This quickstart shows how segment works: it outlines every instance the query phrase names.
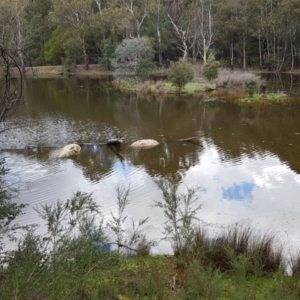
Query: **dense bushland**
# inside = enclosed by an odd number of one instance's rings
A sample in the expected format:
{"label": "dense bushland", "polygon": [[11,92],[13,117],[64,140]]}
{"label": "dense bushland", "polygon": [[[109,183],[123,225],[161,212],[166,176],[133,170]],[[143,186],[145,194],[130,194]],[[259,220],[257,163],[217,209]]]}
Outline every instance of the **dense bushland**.
{"label": "dense bushland", "polygon": [[[168,66],[170,61],[177,61],[179,57],[185,61],[189,59],[194,62],[200,59],[205,65],[209,55],[212,51],[223,66],[237,67],[245,70],[250,67],[256,67],[272,70],[294,69],[300,67],[299,50],[300,25],[298,21],[300,16],[300,3],[296,0],[262,1],[246,1],[198,0],[168,1],[157,0],[151,1],[115,0],[111,1],[95,0],[80,1],[76,0],[31,0],[12,0],[10,1],[0,1],[0,43],[4,48],[21,50],[15,57],[21,67],[28,66],[31,61],[34,65],[83,64],[87,70],[90,63],[101,63],[110,69],[110,62],[114,57],[114,50],[124,41],[137,38],[145,38],[150,41],[155,52],[154,59],[159,66]],[[142,69],[150,62],[144,61]]]}

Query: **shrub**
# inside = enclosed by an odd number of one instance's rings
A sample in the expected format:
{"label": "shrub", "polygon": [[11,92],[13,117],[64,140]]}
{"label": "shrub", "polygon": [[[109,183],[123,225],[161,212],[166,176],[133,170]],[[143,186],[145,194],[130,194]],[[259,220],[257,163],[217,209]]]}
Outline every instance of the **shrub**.
{"label": "shrub", "polygon": [[198,220],[197,215],[198,210],[202,207],[198,204],[197,188],[187,188],[187,192],[184,194],[180,194],[177,192],[179,185],[174,179],[170,178],[168,179],[164,179],[156,180],[156,183],[163,193],[163,201],[155,201],[155,206],[163,209],[164,214],[167,219],[164,228],[166,239],[171,241],[172,246],[176,255],[181,255],[188,251],[188,249],[194,244],[195,230],[194,220]]}
{"label": "shrub", "polygon": [[192,64],[185,62],[176,62],[172,64],[169,73],[169,79],[172,84],[173,85],[177,87],[179,92],[180,93],[182,89],[187,83],[193,80],[193,69]]}
{"label": "shrub", "polygon": [[257,86],[259,87],[262,81],[260,77],[260,76],[250,72],[237,70],[234,71],[222,68],[218,70],[217,86],[227,88],[246,88],[246,82],[256,82]]}
{"label": "shrub", "polygon": [[210,55],[208,59],[206,64],[204,66],[202,71],[205,77],[210,81],[217,78],[218,76],[218,72],[219,62],[216,61],[214,55]]}
{"label": "shrub", "polygon": [[283,251],[282,247],[275,247],[275,239],[274,235],[268,234],[258,235],[254,233],[251,227],[237,224],[228,229],[227,231],[215,238],[210,237],[206,231],[199,227],[199,228],[195,230],[194,246],[190,248],[190,252],[201,261],[204,266],[209,266],[217,270],[224,272],[230,272],[244,279],[248,275],[262,276],[272,272],[280,271],[283,266]]}
{"label": "shrub", "polygon": [[121,44],[118,45],[115,51],[115,58],[111,60],[111,64],[115,69],[114,76],[120,78],[126,78],[130,76],[135,76],[139,79],[145,79],[149,77],[154,67],[153,61],[154,53],[152,46],[147,38],[137,38],[133,39],[124,39]]}
{"label": "shrub", "polygon": [[187,272],[187,286],[182,296],[183,299],[202,299],[202,297],[206,299],[215,299],[219,297],[221,290],[221,275],[218,270],[213,270],[209,267],[206,271],[203,267],[199,262],[195,261],[189,265]]}
{"label": "shrub", "polygon": [[144,58],[142,58],[138,63],[136,73],[137,78],[141,80],[146,80],[150,78],[151,78],[153,70],[154,70],[155,66],[153,61],[148,57]]}
{"label": "shrub", "polygon": [[256,93],[258,90],[258,83],[254,80],[247,80],[246,83],[246,91],[248,94],[250,98],[252,98],[255,92]]}
{"label": "shrub", "polygon": [[105,39],[102,41],[101,52],[101,57],[99,57],[98,62],[98,63],[106,65],[107,69],[110,70],[110,62],[114,57],[114,46],[111,41],[111,39],[107,38],[109,39]]}

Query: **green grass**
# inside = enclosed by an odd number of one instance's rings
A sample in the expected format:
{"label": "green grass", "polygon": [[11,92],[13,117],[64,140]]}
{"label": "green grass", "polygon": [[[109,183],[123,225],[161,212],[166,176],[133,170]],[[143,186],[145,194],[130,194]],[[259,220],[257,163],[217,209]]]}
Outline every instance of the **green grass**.
{"label": "green grass", "polygon": [[[146,256],[121,256],[116,252],[104,252],[98,251],[90,240],[81,237],[69,241],[62,247],[57,250],[55,257],[47,258],[47,253],[39,247],[41,240],[38,236],[28,235],[15,254],[8,258],[8,268],[0,267],[0,299],[9,299],[119,299],[127,300],[136,299],[155,300],[162,299],[186,300],[191,299],[265,300],[288,299],[295,300],[300,298],[300,286],[298,274],[293,277],[286,276],[278,264],[270,263],[270,258],[274,257],[274,251],[272,246],[273,236],[264,235],[260,237],[252,239],[252,230],[249,226],[243,228],[236,226],[231,228],[223,238],[221,242],[208,239],[205,231],[198,231],[197,245],[184,252],[173,256],[166,255]],[[261,272],[253,272],[248,268],[244,268],[246,262],[254,256],[253,251],[261,256]],[[224,259],[229,261],[224,263]]]}
{"label": "green grass", "polygon": [[271,100],[282,100],[286,98],[288,96],[282,92],[272,92],[270,93],[254,93],[252,97],[249,96],[244,98],[240,99],[241,102],[259,102]]}
{"label": "green grass", "polygon": [[[158,82],[151,81],[147,81],[139,83],[135,83],[130,81],[122,80],[114,80],[114,85],[121,90],[126,91],[135,91],[148,94],[157,94],[155,93],[164,94],[174,94],[178,93],[178,90],[172,83],[168,82],[156,81]],[[208,82],[197,83],[195,82],[190,82],[182,89],[181,94],[193,94],[216,89],[215,85]]]}
{"label": "green grass", "polygon": [[132,257],[125,259],[120,259],[111,254],[90,253],[82,251],[82,256],[73,261],[62,261],[54,266],[34,272],[34,266],[24,265],[13,269],[1,269],[0,274],[0,293],[1,299],[118,299],[128,300],[133,299],[147,299],[151,300],[158,299],[218,299],[226,300],[253,299],[257,300],[270,299],[299,299],[300,295],[299,288],[299,282],[296,278],[284,276],[280,273],[274,273],[267,276],[259,277],[249,276],[242,280],[233,274],[205,268],[197,261],[190,262],[184,265],[178,264],[178,258],[163,255],[144,257]]}

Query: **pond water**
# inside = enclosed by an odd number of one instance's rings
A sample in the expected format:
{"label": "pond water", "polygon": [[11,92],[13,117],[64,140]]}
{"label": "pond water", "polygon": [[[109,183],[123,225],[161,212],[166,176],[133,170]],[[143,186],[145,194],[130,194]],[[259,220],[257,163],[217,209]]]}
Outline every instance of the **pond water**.
{"label": "pond water", "polygon": [[[103,77],[99,79],[83,78],[37,79],[27,82],[25,93],[25,104],[18,111],[11,121],[12,128],[0,137],[0,147],[8,150],[1,153],[11,171],[6,179],[20,189],[17,201],[29,204],[24,215],[18,218],[19,224],[44,224],[32,208],[41,204],[68,199],[78,190],[93,193],[93,198],[99,203],[106,218],[110,219],[110,211],[115,212],[116,186],[130,187],[130,203],[126,209],[126,214],[135,219],[150,217],[148,235],[152,238],[162,238],[161,229],[165,221],[161,209],[152,207],[154,200],[161,199],[162,195],[155,183],[155,179],[176,174],[181,180],[179,191],[184,192],[187,186],[197,186],[202,209],[198,213],[199,220],[217,229],[236,222],[249,222],[257,228],[274,232],[291,247],[300,246],[300,197],[300,110],[298,78],[294,78],[291,86],[289,79],[282,79],[284,90],[292,96],[283,102],[263,103],[253,105],[236,102],[237,95],[220,92],[190,96],[146,96],[122,93],[111,87],[110,78]],[[82,147],[82,153],[75,159],[49,159],[50,147],[58,148],[72,142],[92,143]],[[153,149],[141,150],[130,149],[129,145],[137,139],[157,139],[161,144]],[[106,144],[106,140],[119,136],[125,140],[117,156]],[[167,242],[161,242],[153,252],[167,252],[171,249]],[[200,139],[199,145],[176,140],[195,136]],[[278,81],[271,77],[268,90],[278,90]],[[28,146],[35,147],[24,150]]]}

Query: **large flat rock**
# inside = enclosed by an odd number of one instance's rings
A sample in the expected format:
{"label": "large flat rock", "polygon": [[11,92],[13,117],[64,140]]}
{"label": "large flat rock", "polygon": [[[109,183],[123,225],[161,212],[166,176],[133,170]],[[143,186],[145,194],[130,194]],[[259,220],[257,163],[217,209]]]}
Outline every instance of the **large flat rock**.
{"label": "large flat rock", "polygon": [[135,142],[130,145],[132,148],[145,149],[153,148],[154,147],[160,144],[158,143],[160,142],[155,141],[157,140],[149,139],[142,139],[144,140],[139,140]]}
{"label": "large flat rock", "polygon": [[75,157],[79,155],[81,151],[81,147],[77,144],[69,144],[60,149],[54,151],[50,154],[50,158],[66,158]]}

